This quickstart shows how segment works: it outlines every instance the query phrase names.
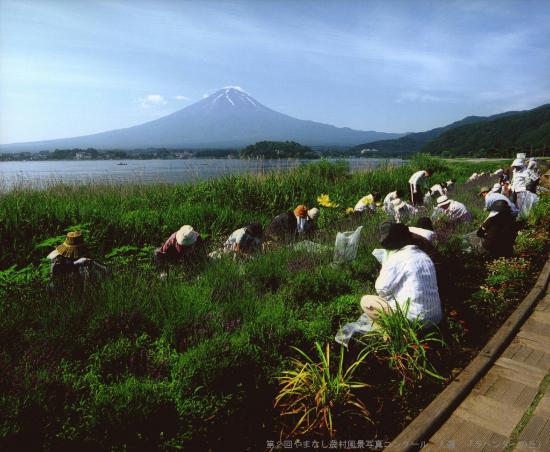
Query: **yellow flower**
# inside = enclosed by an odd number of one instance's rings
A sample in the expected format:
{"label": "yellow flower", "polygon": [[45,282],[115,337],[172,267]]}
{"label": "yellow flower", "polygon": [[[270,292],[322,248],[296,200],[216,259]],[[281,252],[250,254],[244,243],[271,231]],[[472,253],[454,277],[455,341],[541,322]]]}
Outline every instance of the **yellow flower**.
{"label": "yellow flower", "polygon": [[346,213],[350,214],[354,212],[354,209],[350,207],[349,206],[346,210]]}
{"label": "yellow flower", "polygon": [[321,206],[329,208],[335,208],[340,206],[330,201],[330,199],[329,195],[325,194],[320,194],[322,195],[318,196],[317,201]]}

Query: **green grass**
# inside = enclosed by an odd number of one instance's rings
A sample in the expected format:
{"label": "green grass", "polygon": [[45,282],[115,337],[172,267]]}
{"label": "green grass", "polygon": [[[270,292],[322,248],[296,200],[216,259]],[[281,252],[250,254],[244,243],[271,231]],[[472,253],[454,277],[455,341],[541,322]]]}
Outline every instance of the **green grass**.
{"label": "green grass", "polygon": [[[8,345],[1,350],[0,410],[7,414],[0,422],[0,442],[9,447],[65,448],[80,445],[94,449],[159,447],[221,448],[222,438],[249,441],[273,438],[279,427],[272,407],[277,375],[284,369],[292,346],[308,351],[314,343],[331,341],[339,326],[360,316],[359,297],[370,291],[379,269],[370,251],[377,245],[377,225],[386,217],[381,213],[352,219],[343,212],[365,194],[406,189],[408,176],[420,167],[435,166],[434,182],[455,178],[463,182],[472,172],[497,168],[497,164],[444,163],[421,156],[404,166],[350,175],[345,164],[314,163],[286,173],[257,176],[231,176],[190,185],[53,185],[41,191],[19,186],[0,197],[0,269],[11,269],[0,273],[0,342]],[[151,265],[147,254],[183,224],[191,224],[209,240],[209,248],[215,248],[233,230],[257,219],[265,224],[275,215],[303,203],[311,207],[322,192],[342,207],[338,209],[322,209],[316,241],[329,246],[328,251],[309,254],[284,246],[245,261],[226,259],[204,263],[197,268],[171,272],[166,280],[160,280]],[[114,274],[98,286],[83,293],[54,293],[44,282],[44,257],[69,228],[83,229],[93,255],[113,267]],[[342,267],[331,266],[335,232],[364,225],[357,261]],[[470,184],[456,191],[455,198],[466,203],[475,215],[474,224],[459,227],[458,233],[473,231],[484,217],[481,199],[475,196],[479,184]]]}

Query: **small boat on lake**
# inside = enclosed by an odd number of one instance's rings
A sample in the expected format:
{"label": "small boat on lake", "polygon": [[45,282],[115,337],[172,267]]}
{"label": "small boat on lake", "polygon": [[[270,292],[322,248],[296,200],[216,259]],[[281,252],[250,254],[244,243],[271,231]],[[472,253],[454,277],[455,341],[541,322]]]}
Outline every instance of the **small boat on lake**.
{"label": "small boat on lake", "polygon": [[129,164],[122,162],[120,162],[116,165],[127,165]]}

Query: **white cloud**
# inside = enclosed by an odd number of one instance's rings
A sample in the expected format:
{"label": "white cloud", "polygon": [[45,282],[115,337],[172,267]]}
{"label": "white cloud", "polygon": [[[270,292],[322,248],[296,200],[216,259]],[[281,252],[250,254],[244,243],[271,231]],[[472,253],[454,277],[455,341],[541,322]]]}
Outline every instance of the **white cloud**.
{"label": "white cloud", "polygon": [[204,99],[210,96],[208,95],[210,94],[205,94],[207,93],[203,94],[202,99]]}
{"label": "white cloud", "polygon": [[156,94],[150,94],[142,98],[138,99],[140,103],[143,108],[149,108],[152,106],[164,105],[168,103],[167,102],[162,95]]}
{"label": "white cloud", "polygon": [[177,100],[183,100],[185,101],[190,99],[189,97],[182,95],[178,95],[174,97]]}

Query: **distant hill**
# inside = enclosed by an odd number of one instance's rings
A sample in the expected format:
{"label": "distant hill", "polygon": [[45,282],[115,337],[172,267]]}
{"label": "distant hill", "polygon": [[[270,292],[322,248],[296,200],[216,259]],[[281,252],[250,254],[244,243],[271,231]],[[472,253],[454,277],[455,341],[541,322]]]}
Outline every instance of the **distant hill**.
{"label": "distant hill", "polygon": [[320,157],[318,153],[314,152],[311,148],[292,141],[281,142],[273,141],[262,141],[248,146],[241,151],[240,156],[244,158],[252,158],[256,157],[272,159],[287,158],[294,158],[315,159]]}
{"label": "distant hill", "polygon": [[79,137],[8,145],[0,145],[0,152],[15,152],[77,148],[114,149],[120,150],[154,148],[184,149],[225,148],[240,148],[262,140],[279,141],[296,141],[308,146],[351,146],[377,140],[395,138],[403,135],[371,131],[361,131],[348,128],[341,128],[317,122],[297,119],[275,111],[263,105],[242,90],[228,87],[218,91],[212,95],[183,109],[156,120],[132,127]]}
{"label": "distant hill", "polygon": [[450,156],[471,155],[482,157],[499,156],[512,156],[515,151],[523,149],[550,149],[550,103],[534,109],[522,112],[516,112],[512,115],[497,115],[496,119],[487,120],[449,129],[422,147],[420,151],[438,155]]}
{"label": "distant hill", "polygon": [[488,121],[502,117],[515,115],[522,112],[511,111],[486,117],[480,116],[469,116],[445,126],[433,129],[423,132],[411,133],[397,139],[375,141],[354,147],[359,150],[365,148],[376,149],[384,154],[403,154],[419,152],[426,144],[431,142],[447,131],[466,125]]}

